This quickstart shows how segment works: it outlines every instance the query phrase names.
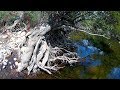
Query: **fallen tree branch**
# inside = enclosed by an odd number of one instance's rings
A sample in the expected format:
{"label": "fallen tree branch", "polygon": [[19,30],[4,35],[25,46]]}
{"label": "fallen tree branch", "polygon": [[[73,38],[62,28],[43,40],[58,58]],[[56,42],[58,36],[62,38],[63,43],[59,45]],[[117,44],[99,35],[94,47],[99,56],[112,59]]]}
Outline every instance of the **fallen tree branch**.
{"label": "fallen tree branch", "polygon": [[65,29],[63,28],[69,29],[75,31],[75,30],[78,31],[84,32],[90,35],[103,37],[107,39],[111,39],[110,38],[105,36],[105,35],[96,34],[88,32],[89,30],[90,29],[82,28],[77,28],[69,26],[62,25],[62,26],[58,28],[62,28]]}

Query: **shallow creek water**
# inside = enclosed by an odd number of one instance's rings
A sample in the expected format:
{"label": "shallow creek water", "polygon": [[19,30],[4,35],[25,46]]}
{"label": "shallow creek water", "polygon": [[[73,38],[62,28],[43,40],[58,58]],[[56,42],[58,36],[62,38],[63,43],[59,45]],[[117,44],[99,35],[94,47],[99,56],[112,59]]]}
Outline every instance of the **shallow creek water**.
{"label": "shallow creek water", "polygon": [[[89,40],[85,39],[76,42],[72,45],[76,47],[76,50],[75,50],[80,58],[80,63],[77,64],[77,66],[67,66],[63,69],[57,72],[52,74],[52,75],[47,74],[44,72],[32,73],[29,75],[27,75],[27,71],[25,70],[21,72],[16,72],[17,65],[16,67],[14,58],[16,58],[19,63],[18,52],[14,50],[11,55],[7,58],[8,60],[6,67],[4,69],[2,64],[0,64],[0,79],[75,79],[98,79],[100,77],[101,73],[105,73],[104,67],[102,66],[103,64],[102,60],[98,58],[94,58],[94,55],[104,56],[105,55],[103,51],[93,45]],[[105,77],[105,78],[110,79],[120,79],[120,67],[112,67],[109,71]]]}

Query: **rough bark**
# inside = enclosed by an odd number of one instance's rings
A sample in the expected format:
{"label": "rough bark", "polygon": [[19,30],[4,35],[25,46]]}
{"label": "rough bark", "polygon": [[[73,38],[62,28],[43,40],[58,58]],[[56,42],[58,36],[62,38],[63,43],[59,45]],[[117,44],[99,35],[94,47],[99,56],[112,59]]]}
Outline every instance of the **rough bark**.
{"label": "rough bark", "polygon": [[[26,37],[24,41],[26,41],[22,44],[21,49],[21,62],[19,63],[17,71],[20,72],[25,69],[29,70],[28,71],[28,73],[29,75],[31,71],[35,72],[40,69],[47,72],[47,73],[52,74],[52,71],[56,71],[61,68],[62,68],[64,67],[59,67],[59,65],[55,62],[60,61],[63,63],[68,63],[70,64],[78,62],[78,57],[74,57],[77,55],[75,53],[68,51],[62,48],[56,47],[57,48],[52,48],[51,46],[47,44],[46,38],[43,36],[52,29],[51,28],[48,24],[42,24],[39,28],[35,28],[29,32],[27,33],[25,37]],[[73,57],[71,57],[69,56],[73,55]]]}
{"label": "rough bark", "polygon": [[[26,24],[24,24],[25,26],[24,28],[20,28],[21,30],[21,31],[13,33],[14,32],[9,32],[10,34],[11,39],[8,41],[11,42],[11,41],[13,42],[8,44],[13,48],[17,46],[16,50],[17,49],[19,53],[20,63],[19,61],[17,71],[20,72],[26,69],[27,69],[29,75],[31,72],[35,72],[39,70],[42,70],[50,74],[52,74],[52,71],[56,71],[65,66],[61,66],[61,64],[68,64],[72,65],[74,63],[78,62],[79,57],[77,57],[76,53],[68,51],[63,48],[57,47],[52,47],[51,44],[53,41],[50,43],[51,42],[47,42],[45,35],[49,32],[51,32],[55,30],[51,30],[51,26],[49,24],[45,23],[42,24],[38,25],[32,29],[32,27],[29,32],[26,32]],[[24,15],[24,12],[20,12],[20,19],[14,21],[13,25],[9,26],[6,26],[6,29],[9,31],[11,31],[22,19]],[[48,39],[52,39],[52,37]],[[54,42],[56,42],[55,40]],[[62,63],[59,63],[60,62]]]}

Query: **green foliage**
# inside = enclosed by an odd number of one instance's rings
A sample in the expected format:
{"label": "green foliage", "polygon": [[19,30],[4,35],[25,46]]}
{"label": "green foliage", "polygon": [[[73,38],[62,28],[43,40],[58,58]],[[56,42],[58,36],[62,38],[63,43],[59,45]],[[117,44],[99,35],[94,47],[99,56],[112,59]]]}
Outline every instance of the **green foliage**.
{"label": "green foliage", "polygon": [[32,23],[33,22],[34,22],[38,20],[38,16],[39,12],[37,11],[28,11],[27,14],[30,18]]}
{"label": "green foliage", "polygon": [[0,11],[0,23],[4,22],[2,21],[7,21],[5,22],[9,25],[13,24],[13,23],[17,18],[17,13],[15,14],[14,15],[12,11]]}
{"label": "green foliage", "polygon": [[[96,12],[97,15],[94,15],[94,10],[93,12],[90,16],[86,16],[89,18],[82,21],[80,22],[83,23],[84,26],[89,28],[93,30],[92,31],[96,30],[97,33],[99,28],[100,29],[103,30],[103,33],[106,33],[106,31],[109,31],[114,29],[113,24],[110,23],[112,22],[107,22],[111,20],[110,19],[111,15],[110,17],[108,12],[104,12],[104,14],[99,13],[102,11]],[[93,18],[90,18],[91,17]]]}
{"label": "green foliage", "polygon": [[0,20],[4,19],[4,17],[9,15],[9,12],[7,11],[0,11]]}
{"label": "green foliage", "polygon": [[120,12],[118,11],[78,11],[74,12],[70,12],[72,13],[69,15],[71,18],[72,21],[73,19],[76,26],[79,22],[81,24],[76,27],[80,27],[82,26],[86,28],[91,29],[89,30],[93,33],[97,33],[107,35],[105,36],[110,37],[111,34],[117,36],[115,35],[119,35],[120,33]]}
{"label": "green foliage", "polygon": [[[36,25],[38,23],[43,22],[47,22],[48,18],[48,12],[46,11],[25,11],[25,18],[26,16],[29,17],[31,25],[32,26]],[[16,20],[18,15],[17,15],[17,11],[12,12],[14,11],[0,11],[0,22],[2,23],[4,20],[7,21],[7,24],[10,25]],[[27,19],[24,19],[26,20],[23,20],[25,23]],[[15,12],[16,14],[12,14]]]}
{"label": "green foliage", "polygon": [[29,16],[31,25],[33,26],[37,24],[38,23],[47,22],[48,18],[48,14],[47,11],[26,11],[26,16]]}
{"label": "green foliage", "polygon": [[117,21],[113,24],[114,26],[115,33],[116,32],[120,34],[120,11],[111,11],[111,16]]}

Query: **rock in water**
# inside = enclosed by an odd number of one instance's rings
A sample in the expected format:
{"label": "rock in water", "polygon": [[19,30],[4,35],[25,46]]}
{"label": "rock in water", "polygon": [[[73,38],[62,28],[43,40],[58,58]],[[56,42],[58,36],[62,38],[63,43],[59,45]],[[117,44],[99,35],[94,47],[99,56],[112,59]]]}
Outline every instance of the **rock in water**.
{"label": "rock in water", "polygon": [[7,63],[8,62],[3,62],[3,66],[4,64],[6,67]]}
{"label": "rock in water", "polygon": [[88,46],[89,43],[88,40],[83,40],[82,42],[84,46]]}
{"label": "rock in water", "polygon": [[105,53],[102,51],[100,51],[99,54],[102,55]]}
{"label": "rock in water", "polygon": [[16,59],[18,58],[14,58],[14,61],[18,60]]}

